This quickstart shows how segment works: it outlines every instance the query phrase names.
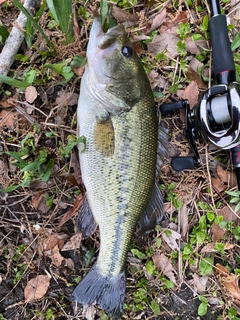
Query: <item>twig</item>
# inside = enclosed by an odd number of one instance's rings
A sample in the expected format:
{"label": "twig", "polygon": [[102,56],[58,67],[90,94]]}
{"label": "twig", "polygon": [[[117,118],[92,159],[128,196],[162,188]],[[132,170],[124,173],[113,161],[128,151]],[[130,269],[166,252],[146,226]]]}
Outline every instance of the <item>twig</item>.
{"label": "twig", "polygon": [[[24,38],[24,33],[26,25],[27,18],[21,11],[19,15],[15,22],[11,32],[8,37],[0,55],[0,74],[3,75],[7,75],[13,62],[14,62],[14,57],[17,53],[21,45]],[[28,10],[31,15],[35,15],[34,14],[39,6],[40,6],[41,0],[26,0],[24,4],[24,7]],[[0,80],[0,85],[1,87],[2,83]]]}

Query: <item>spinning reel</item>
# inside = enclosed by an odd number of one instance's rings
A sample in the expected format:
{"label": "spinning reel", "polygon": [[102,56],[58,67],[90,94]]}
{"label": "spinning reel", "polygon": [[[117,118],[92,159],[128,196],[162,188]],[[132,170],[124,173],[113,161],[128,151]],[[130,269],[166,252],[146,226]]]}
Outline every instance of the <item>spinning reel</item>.
{"label": "spinning reel", "polygon": [[209,27],[211,42],[214,74],[217,84],[213,86],[203,93],[199,102],[191,111],[187,100],[180,100],[172,103],[162,104],[160,108],[162,116],[179,109],[186,109],[186,119],[184,133],[190,145],[193,156],[181,157],[176,157],[172,159],[171,164],[172,168],[177,171],[195,168],[200,162],[200,158],[195,141],[196,137],[209,142],[222,149],[230,149],[233,164],[236,170],[238,185],[240,191],[240,96],[240,84],[236,82],[236,78],[234,62],[227,30],[226,16],[221,14],[218,0],[211,0],[211,18],[209,22]]}

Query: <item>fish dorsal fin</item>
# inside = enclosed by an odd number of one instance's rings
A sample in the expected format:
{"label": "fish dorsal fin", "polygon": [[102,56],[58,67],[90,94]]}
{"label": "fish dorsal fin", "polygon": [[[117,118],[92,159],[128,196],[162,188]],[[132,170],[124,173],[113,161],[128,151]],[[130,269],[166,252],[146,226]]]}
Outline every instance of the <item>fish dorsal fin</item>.
{"label": "fish dorsal fin", "polygon": [[168,129],[167,129],[163,127],[159,124],[158,131],[158,139],[157,158],[157,174],[158,174],[163,163],[167,155],[169,146],[169,140]]}
{"label": "fish dorsal fin", "polygon": [[139,230],[139,234],[142,234],[155,228],[155,226],[161,222],[163,218],[164,214],[164,207],[162,195],[156,181],[155,182],[152,193],[150,197],[149,202],[147,207],[141,216],[138,222]]}

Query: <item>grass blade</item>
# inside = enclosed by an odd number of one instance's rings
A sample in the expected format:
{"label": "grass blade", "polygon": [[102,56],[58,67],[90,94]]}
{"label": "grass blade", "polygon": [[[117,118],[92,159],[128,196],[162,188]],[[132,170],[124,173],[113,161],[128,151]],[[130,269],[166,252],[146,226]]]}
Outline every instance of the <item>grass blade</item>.
{"label": "grass blade", "polygon": [[49,8],[55,19],[59,25],[61,30],[66,36],[66,42],[69,43],[73,42],[74,40],[73,21],[72,2],[71,0],[47,0],[47,3]]}
{"label": "grass blade", "polygon": [[14,5],[25,14],[28,19],[29,19],[32,24],[38,31],[42,36],[46,42],[49,47],[49,48],[54,49],[53,45],[49,39],[45,34],[42,29],[39,25],[33,18],[29,13],[19,1],[20,0],[13,0]]}

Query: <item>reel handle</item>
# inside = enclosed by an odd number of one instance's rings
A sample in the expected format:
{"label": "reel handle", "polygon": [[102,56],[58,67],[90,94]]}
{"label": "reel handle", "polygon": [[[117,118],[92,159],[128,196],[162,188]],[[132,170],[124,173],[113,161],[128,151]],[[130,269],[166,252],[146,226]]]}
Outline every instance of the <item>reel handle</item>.
{"label": "reel handle", "polygon": [[180,100],[170,103],[165,103],[161,104],[160,108],[161,114],[162,115],[166,115],[170,113],[172,113],[177,110],[184,109],[182,108],[186,108],[186,100],[180,99]]}
{"label": "reel handle", "polygon": [[171,167],[176,171],[181,171],[187,169],[192,169],[197,167],[198,163],[194,157],[192,156],[183,156],[181,157],[174,157],[171,161]]}

